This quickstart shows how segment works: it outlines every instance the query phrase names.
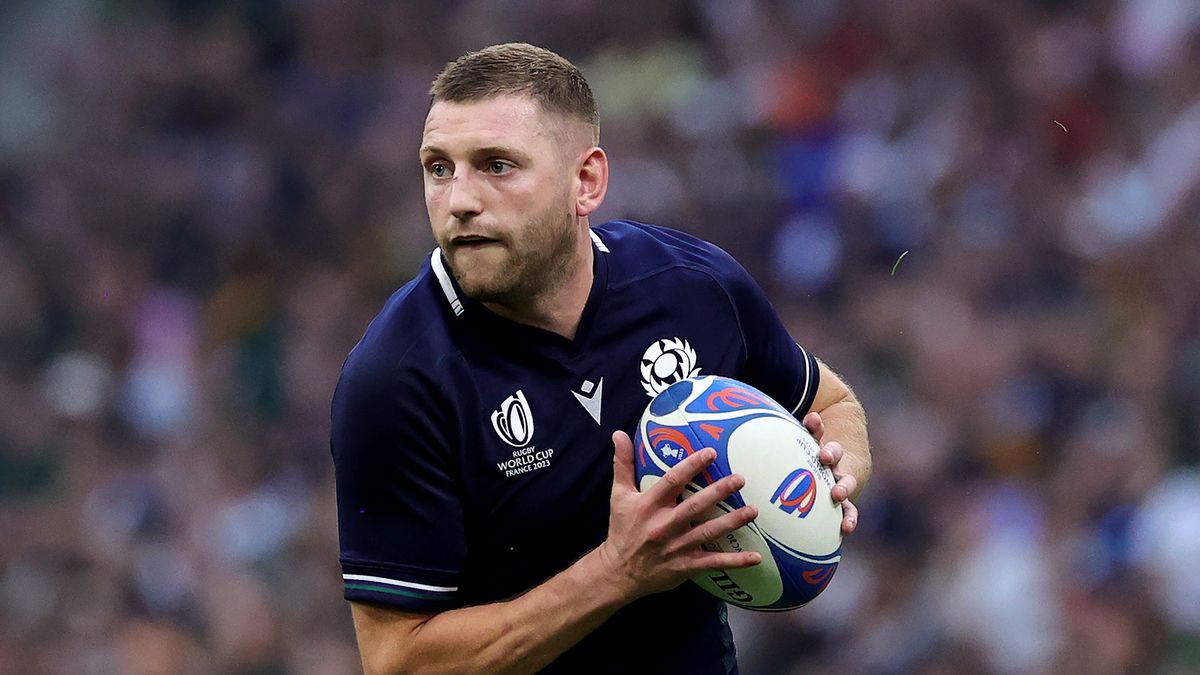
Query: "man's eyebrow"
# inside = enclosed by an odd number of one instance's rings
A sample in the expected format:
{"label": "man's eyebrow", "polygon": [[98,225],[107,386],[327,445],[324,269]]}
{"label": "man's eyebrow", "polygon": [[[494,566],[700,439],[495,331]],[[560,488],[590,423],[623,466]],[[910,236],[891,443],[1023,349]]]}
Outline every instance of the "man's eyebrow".
{"label": "man's eyebrow", "polygon": [[486,157],[499,156],[525,158],[526,154],[512,147],[497,145],[495,146],[488,146],[475,149],[472,154],[477,157]]}
{"label": "man's eyebrow", "polygon": [[[476,148],[471,151],[471,155],[475,158],[499,156],[527,159],[527,154],[511,146],[495,145]],[[419,154],[423,156],[436,156],[445,157],[449,155],[442,149],[433,145],[425,145],[420,148]]]}

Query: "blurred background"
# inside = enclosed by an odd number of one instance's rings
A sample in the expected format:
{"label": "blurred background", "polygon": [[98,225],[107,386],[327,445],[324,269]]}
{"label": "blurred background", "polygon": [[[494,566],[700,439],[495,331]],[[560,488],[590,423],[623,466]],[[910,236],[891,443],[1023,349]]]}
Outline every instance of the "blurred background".
{"label": "blurred background", "polygon": [[390,292],[407,280],[432,247],[416,155],[431,80],[448,59],[490,43],[522,39],[554,49],[581,65],[596,91],[614,176],[601,218],[632,217],[686,230],[724,245],[759,278],[797,339],[843,374],[866,402],[876,469],[837,577],[809,608],[784,615],[733,614],[743,673],[1180,673],[1200,670],[1200,9],[1195,0],[605,0],[395,2],[364,0],[3,0],[0,20],[0,673],[350,673],[360,669],[338,569],[327,407],[343,358]]}

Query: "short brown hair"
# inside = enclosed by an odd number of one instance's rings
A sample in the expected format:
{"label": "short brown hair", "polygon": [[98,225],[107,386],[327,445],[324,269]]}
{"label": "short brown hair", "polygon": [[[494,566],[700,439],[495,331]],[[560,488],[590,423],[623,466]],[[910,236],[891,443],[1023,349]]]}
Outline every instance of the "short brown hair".
{"label": "short brown hair", "polygon": [[580,119],[593,127],[593,143],[599,140],[599,117],[591,89],[581,71],[568,60],[549,50],[525,43],[506,43],[467,53],[447,65],[435,79],[430,89],[432,102],[444,101],[457,103],[474,102],[501,95],[529,95],[545,109]]}

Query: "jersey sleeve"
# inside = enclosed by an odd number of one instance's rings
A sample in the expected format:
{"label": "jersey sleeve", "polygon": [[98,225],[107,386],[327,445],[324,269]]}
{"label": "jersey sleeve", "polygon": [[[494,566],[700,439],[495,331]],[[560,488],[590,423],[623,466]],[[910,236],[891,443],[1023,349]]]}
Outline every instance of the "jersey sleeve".
{"label": "jersey sleeve", "polygon": [[717,266],[724,286],[731,299],[747,352],[744,379],[750,384],[762,390],[791,411],[796,417],[801,418],[810,410],[821,379],[816,358],[796,342],[791,336],[761,288],[744,268],[729,255],[717,249]]}
{"label": "jersey sleeve", "polygon": [[394,606],[412,612],[440,611],[456,607],[457,582],[465,555],[463,515],[450,450],[450,416],[429,376],[355,359],[353,353],[342,372],[332,403],[331,446],[335,469],[340,553],[345,599]]}

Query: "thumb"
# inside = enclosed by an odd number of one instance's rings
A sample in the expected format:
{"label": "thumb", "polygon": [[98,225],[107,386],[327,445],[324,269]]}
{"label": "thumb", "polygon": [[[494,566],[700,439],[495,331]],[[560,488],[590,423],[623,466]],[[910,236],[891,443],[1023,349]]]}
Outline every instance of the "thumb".
{"label": "thumb", "polygon": [[612,438],[614,446],[614,475],[613,486],[614,490],[621,489],[632,491],[636,491],[633,445],[627,433],[619,430],[613,433]]}

